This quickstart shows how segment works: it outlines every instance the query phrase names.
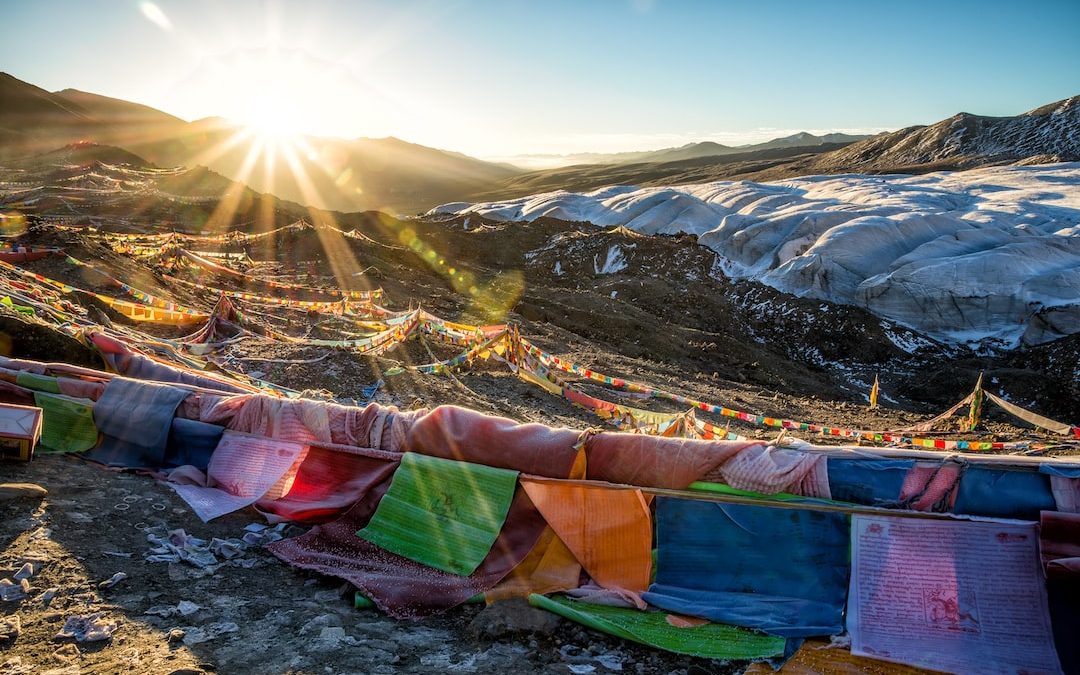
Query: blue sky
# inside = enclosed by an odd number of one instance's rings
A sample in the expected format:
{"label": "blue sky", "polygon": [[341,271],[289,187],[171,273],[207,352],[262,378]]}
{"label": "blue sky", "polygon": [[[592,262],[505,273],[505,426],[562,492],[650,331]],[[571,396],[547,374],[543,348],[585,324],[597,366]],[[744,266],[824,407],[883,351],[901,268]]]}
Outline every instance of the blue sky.
{"label": "blue sky", "polygon": [[77,2],[0,0],[0,69],[50,90],[71,87],[144,103],[187,119],[216,115],[308,133],[349,137],[394,135],[415,142],[486,157],[509,157],[517,154],[651,149],[703,139],[738,145],[803,130],[880,130],[933,122],[959,111],[1007,116],[1080,92],[1080,1],[882,2],[704,2],[648,0],[549,2],[478,1],[312,2],[81,0]]}

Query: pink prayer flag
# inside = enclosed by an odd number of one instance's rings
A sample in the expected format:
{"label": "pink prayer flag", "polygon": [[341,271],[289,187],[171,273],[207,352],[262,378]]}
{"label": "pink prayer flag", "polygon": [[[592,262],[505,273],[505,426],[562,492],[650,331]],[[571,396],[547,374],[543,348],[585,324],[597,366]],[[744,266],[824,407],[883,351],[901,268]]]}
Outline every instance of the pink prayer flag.
{"label": "pink prayer flag", "polygon": [[181,485],[170,485],[192,508],[204,522],[247,506],[272,492],[284,494],[289,487],[280,485],[301,458],[308,446],[288,441],[248,436],[226,431],[211,458],[207,472],[209,486]]}

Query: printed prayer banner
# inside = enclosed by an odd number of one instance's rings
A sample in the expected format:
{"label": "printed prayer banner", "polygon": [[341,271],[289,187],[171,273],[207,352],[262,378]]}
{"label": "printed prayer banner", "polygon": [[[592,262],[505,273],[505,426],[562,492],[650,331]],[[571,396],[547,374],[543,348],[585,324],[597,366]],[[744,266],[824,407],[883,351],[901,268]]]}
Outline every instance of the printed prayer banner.
{"label": "printed prayer banner", "polygon": [[851,537],[852,570],[848,604],[848,626],[854,654],[954,673],[1049,675],[1062,672],[1054,646],[1038,550],[1037,524],[1005,521],[926,520],[857,515],[852,518]]}
{"label": "printed prayer banner", "polygon": [[367,526],[356,532],[357,536],[384,549],[438,570],[462,576],[469,576],[481,565],[501,531],[515,493],[519,472],[476,464],[450,460],[413,453],[405,453],[388,489]]}
{"label": "printed prayer banner", "polygon": [[209,487],[168,483],[192,508],[204,522],[251,505],[269,493],[282,481],[306,451],[307,445],[278,439],[270,439],[225,432],[210,460],[207,472]]}

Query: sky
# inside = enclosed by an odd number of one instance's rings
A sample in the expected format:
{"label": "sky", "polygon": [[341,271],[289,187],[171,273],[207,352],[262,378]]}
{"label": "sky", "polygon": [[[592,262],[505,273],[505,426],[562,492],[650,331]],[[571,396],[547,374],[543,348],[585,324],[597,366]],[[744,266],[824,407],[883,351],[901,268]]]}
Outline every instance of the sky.
{"label": "sky", "polygon": [[889,2],[691,0],[500,0],[286,1],[0,0],[0,70],[51,91],[73,88],[146,104],[188,120],[218,115],[276,132],[346,137],[390,137],[492,159],[538,154],[646,150],[708,140],[736,146],[802,131],[869,133],[934,122],[961,111],[990,115],[1013,115],[1080,92],[1080,1],[912,0]]}

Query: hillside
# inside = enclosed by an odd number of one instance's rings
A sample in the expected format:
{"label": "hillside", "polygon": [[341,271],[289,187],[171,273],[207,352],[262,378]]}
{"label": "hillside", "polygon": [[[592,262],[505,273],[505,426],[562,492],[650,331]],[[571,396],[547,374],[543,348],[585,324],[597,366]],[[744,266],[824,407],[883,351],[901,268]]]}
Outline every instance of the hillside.
{"label": "hillside", "polygon": [[[287,388],[302,396],[337,399],[341,417],[372,418],[393,438],[393,419],[445,404],[568,429],[640,430],[657,418],[676,434],[775,438],[780,423],[786,438],[850,444],[840,430],[866,429],[921,442],[976,443],[980,448],[1057,454],[1072,451],[1059,436],[1016,427],[989,405],[977,430],[959,433],[959,419],[945,420],[929,439],[909,430],[964,397],[982,372],[989,392],[1069,423],[1080,418],[1080,334],[1004,355],[981,356],[961,345],[945,345],[853,306],[780,292],[757,281],[725,276],[719,255],[688,236],[656,236],[541,217],[527,223],[498,223],[475,214],[405,221],[376,213],[318,213],[259,194],[205,169],[157,169],[114,147],[80,144],[16,166],[0,165],[0,211],[24,216],[10,219],[14,244],[61,247],[64,253],[3,264],[0,327],[10,356],[101,369],[104,362],[135,378],[136,370],[183,365],[185,382]],[[40,453],[31,463],[6,463],[13,478],[48,488],[50,512],[25,536],[28,514],[5,519],[9,560],[44,559],[34,589],[66,589],[49,604],[32,599],[19,605],[22,633],[7,651],[31,672],[53,653],[64,613],[102,612],[122,623],[115,641],[82,647],[78,664],[102,672],[243,672],[251,668],[253,643],[267,672],[336,668],[340,672],[441,671],[461,663],[478,672],[566,672],[565,654],[616,654],[622,672],[716,672],[715,662],[663,653],[563,622],[512,648],[477,641],[477,626],[498,609],[470,605],[436,616],[397,624],[376,611],[354,609],[356,587],[281,565],[258,545],[204,568],[155,553],[161,537],[184,537],[190,545],[252,540],[252,509],[207,520],[176,490],[131,473],[107,473],[68,456]],[[224,399],[211,389],[200,389],[192,416],[235,403],[259,406],[253,420],[272,418],[278,435],[284,420],[317,420],[320,402],[245,395]],[[331,503],[295,500],[324,521],[336,517],[355,475],[329,462],[308,475],[302,463],[295,476],[325,489]],[[199,231],[236,210],[234,226],[253,236],[181,236],[175,230]],[[7,372],[7,391],[50,386],[60,380]],[[746,192],[741,208],[781,209],[784,201],[760,190]],[[384,291],[378,305],[338,299],[342,289]],[[691,195],[669,195],[667,212],[694,214]],[[539,377],[537,349],[569,369]],[[615,384],[624,377],[672,395],[656,398]],[[867,409],[869,386],[880,373],[882,407]],[[112,376],[80,370],[82,385],[98,389]],[[263,531],[293,539],[304,530],[283,524]],[[338,438],[364,454],[372,436]],[[362,636],[354,643],[324,638],[347,630]],[[527,354],[507,349],[509,335],[520,335]],[[669,437],[672,458],[691,441]],[[747,250],[767,250],[768,237],[748,243]],[[22,360],[3,362],[12,369],[35,367]],[[50,407],[45,429],[58,429]],[[493,346],[485,341],[492,331],[504,341]]]}
{"label": "hillside", "polygon": [[587,191],[610,185],[629,184],[644,186],[673,185],[714,180],[785,167],[795,161],[840,148],[838,144],[824,144],[819,146],[779,148],[671,161],[613,164],[585,164],[525,173],[504,180],[488,190],[467,195],[463,198],[472,201],[489,201],[518,198],[526,195],[562,189],[570,191]]}
{"label": "hillside", "polygon": [[396,213],[414,213],[483,188],[519,173],[515,168],[410,143],[395,138],[347,140],[306,136],[294,145],[274,149],[275,161],[268,161],[270,154],[260,139],[243,129],[216,117],[189,123],[147,106],[71,89],[51,93],[6,74],[0,74],[0,160],[45,153],[75,142],[88,141],[121,147],[159,166],[205,166],[232,179],[246,183],[256,190],[315,207],[352,211],[379,209]]}
{"label": "hillside", "polygon": [[[316,212],[243,187],[207,169],[160,169],[121,163],[131,155],[111,147],[79,145],[17,166],[0,164],[0,209],[24,214],[27,228],[19,243],[61,246],[71,255],[155,295],[210,310],[218,299],[211,291],[196,294],[160,275],[169,268],[112,248],[118,241],[107,233],[207,232],[227,228],[220,214],[234,212],[228,228],[256,234],[279,228],[277,235],[240,245],[194,241],[198,251],[241,250],[255,260],[245,271],[259,279],[301,279],[343,288],[383,287],[391,309],[421,306],[450,320],[480,323],[516,322],[527,336],[578,361],[677,389],[685,387],[701,397],[757,407],[773,413],[866,424],[865,395],[874,372],[886,374],[885,385],[896,405],[914,412],[953,403],[982,371],[1002,377],[1002,390],[1018,401],[1072,419],[1079,399],[1058,395],[1075,387],[1077,336],[1000,357],[979,357],[963,345],[945,345],[858,307],[777,290],[748,275],[738,279],[717,253],[688,236],[652,237],[625,229],[566,222],[590,214],[565,210],[526,214],[528,223],[499,223],[495,212],[403,221],[381,214]],[[256,340],[231,346],[232,357],[252,357],[272,381],[296,388],[323,388],[341,396],[356,396],[393,362],[420,363],[457,354],[461,347],[411,342],[381,359],[365,360],[350,352]],[[454,402],[549,423],[577,425],[596,421],[558,396],[550,400],[494,367],[467,374],[468,399],[445,378],[422,376],[387,379],[388,392],[403,401]],[[102,282],[60,258],[27,263],[28,269],[82,288]],[[279,330],[301,330],[300,315],[236,301]],[[138,324],[105,309],[111,321],[172,338],[192,329]],[[745,243],[745,254],[773,255],[760,238]],[[729,207],[749,208],[756,192],[746,189]],[[666,212],[662,201],[627,200],[623,204],[654,205],[653,217]],[[688,194],[666,204],[683,204],[684,218],[695,213]],[[304,219],[330,228],[285,227]],[[105,283],[89,289],[112,295],[116,290]],[[205,270],[191,278],[213,285]],[[779,204],[757,194],[761,208]],[[825,214],[803,220],[825,222]],[[899,424],[879,417],[875,424]]]}
{"label": "hillside", "polygon": [[954,168],[958,169],[1044,157],[1048,161],[1080,161],[1080,96],[1074,96],[1013,117],[990,117],[961,113],[929,126],[913,127],[873,137],[816,159],[811,165],[815,173],[836,173],[842,171],[896,172],[902,169],[917,171],[926,167]]}
{"label": "hillside", "polygon": [[1011,163],[1042,163],[1080,160],[1080,96],[1053,103],[1013,117],[984,117],[962,113],[928,126],[917,126],[861,139],[835,134],[822,137],[800,134],[754,146],[727,148],[723,146],[703,148],[709,155],[688,160],[702,144],[638,155],[632,163],[611,164],[598,161],[588,166],[573,166],[529,172],[503,181],[497,187],[465,197],[469,202],[511,199],[549,190],[587,191],[610,185],[662,186],[723,180],[767,181],[818,174],[865,173],[923,173],[940,170],[956,170]]}

